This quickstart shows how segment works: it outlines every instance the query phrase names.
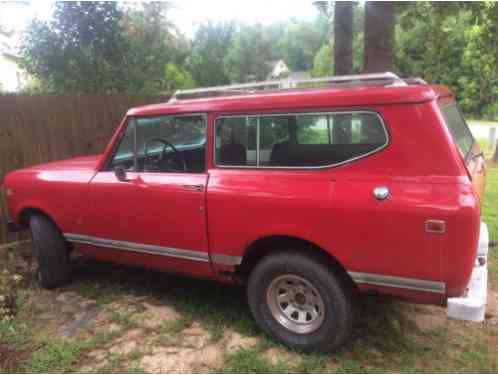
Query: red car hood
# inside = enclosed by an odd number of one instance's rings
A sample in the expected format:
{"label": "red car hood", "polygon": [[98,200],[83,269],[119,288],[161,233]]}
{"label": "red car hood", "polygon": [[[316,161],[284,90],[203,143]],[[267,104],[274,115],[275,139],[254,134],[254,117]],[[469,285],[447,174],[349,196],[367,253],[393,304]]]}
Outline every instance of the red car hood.
{"label": "red car hood", "polygon": [[69,159],[42,164],[32,166],[25,169],[31,171],[94,171],[98,164],[101,159],[102,155],[94,155],[82,157],[78,157]]}

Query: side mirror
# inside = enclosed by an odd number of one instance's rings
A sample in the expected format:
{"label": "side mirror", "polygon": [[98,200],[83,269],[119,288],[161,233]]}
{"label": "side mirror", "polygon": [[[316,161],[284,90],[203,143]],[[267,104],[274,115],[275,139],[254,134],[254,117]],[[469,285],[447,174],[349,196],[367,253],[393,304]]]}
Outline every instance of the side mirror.
{"label": "side mirror", "polygon": [[131,181],[127,178],[127,174],[126,171],[124,167],[120,165],[114,167],[114,172],[116,177],[119,181],[126,182]]}

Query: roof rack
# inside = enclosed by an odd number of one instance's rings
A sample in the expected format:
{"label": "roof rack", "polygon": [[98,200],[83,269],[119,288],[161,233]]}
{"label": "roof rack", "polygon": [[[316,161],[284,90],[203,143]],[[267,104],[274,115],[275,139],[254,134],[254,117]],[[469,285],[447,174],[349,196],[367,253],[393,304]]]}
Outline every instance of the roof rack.
{"label": "roof rack", "polygon": [[183,99],[187,99],[211,97],[253,93],[257,91],[268,90],[276,90],[289,89],[299,87],[313,87],[312,84],[328,84],[332,85],[349,84],[354,84],[383,81],[387,81],[394,86],[406,86],[407,82],[392,72],[379,73],[350,75],[334,76],[294,80],[287,79],[277,80],[272,80],[239,84],[220,86],[181,90],[177,90],[169,101],[174,102]]}

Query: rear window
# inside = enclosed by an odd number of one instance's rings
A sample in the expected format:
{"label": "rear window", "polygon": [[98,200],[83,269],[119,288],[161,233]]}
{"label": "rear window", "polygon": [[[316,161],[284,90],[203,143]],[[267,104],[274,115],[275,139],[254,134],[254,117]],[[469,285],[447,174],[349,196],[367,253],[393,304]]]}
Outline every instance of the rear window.
{"label": "rear window", "polygon": [[442,112],[445,119],[446,124],[452,136],[454,141],[457,145],[463,155],[464,158],[467,158],[473,145],[474,139],[471,132],[466,123],[462,114],[457,105],[449,105],[442,108]]}
{"label": "rear window", "polygon": [[360,111],[356,112],[310,113],[281,114],[221,117],[216,120],[215,127],[216,140],[215,145],[215,161],[217,165],[224,166],[269,167],[318,167],[338,164],[370,154],[383,148],[388,142],[387,132],[379,115],[373,112]]}

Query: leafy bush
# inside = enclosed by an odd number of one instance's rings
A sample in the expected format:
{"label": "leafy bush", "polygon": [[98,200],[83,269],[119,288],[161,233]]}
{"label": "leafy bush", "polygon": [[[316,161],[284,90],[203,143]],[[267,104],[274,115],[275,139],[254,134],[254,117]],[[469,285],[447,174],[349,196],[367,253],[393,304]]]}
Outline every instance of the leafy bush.
{"label": "leafy bush", "polygon": [[312,75],[315,77],[328,76],[333,74],[334,66],[332,57],[333,55],[333,48],[332,48],[329,43],[323,45],[317,53],[313,61],[313,66]]}
{"label": "leafy bush", "polygon": [[489,105],[483,108],[483,116],[485,119],[494,121],[498,121],[498,102],[496,102],[494,103]]}
{"label": "leafy bush", "polygon": [[4,270],[0,275],[0,322],[6,322],[10,321],[16,312],[17,288],[22,279],[21,275],[13,274],[6,270]]}

